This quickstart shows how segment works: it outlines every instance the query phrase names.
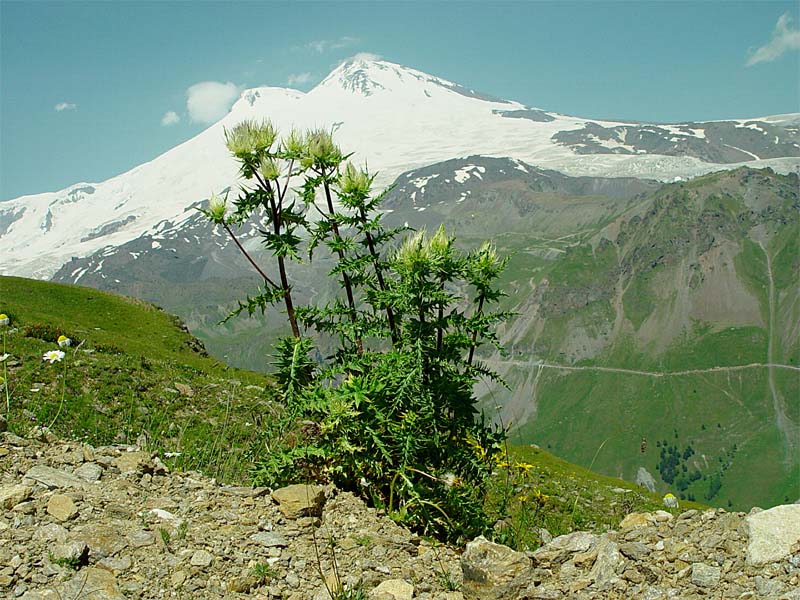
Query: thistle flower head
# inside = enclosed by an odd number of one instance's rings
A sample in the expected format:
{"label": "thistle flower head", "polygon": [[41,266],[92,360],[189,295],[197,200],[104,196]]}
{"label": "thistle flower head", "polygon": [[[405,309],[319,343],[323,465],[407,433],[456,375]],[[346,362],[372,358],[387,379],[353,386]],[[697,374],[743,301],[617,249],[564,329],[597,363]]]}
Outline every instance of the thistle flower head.
{"label": "thistle flower head", "polygon": [[306,135],[306,156],[303,162],[304,166],[328,167],[337,165],[343,158],[341,151],[335,144],[330,133],[324,130],[320,129],[311,131]]}
{"label": "thistle flower head", "polygon": [[67,347],[71,346],[71,339],[64,335],[60,335],[57,339],[57,343],[59,347]]}
{"label": "thistle flower head", "polygon": [[44,353],[43,356],[43,361],[48,362],[52,364],[56,362],[60,362],[64,358],[65,354],[63,351],[57,350],[51,350]]}
{"label": "thistle flower head", "polygon": [[268,181],[276,180],[280,177],[281,171],[280,166],[276,160],[270,157],[262,157],[259,166],[259,170],[263,178]]}
{"label": "thistle flower head", "polygon": [[345,194],[352,194],[364,196],[369,192],[372,179],[366,169],[358,169],[351,163],[348,162],[340,178],[340,189]]}
{"label": "thistle flower head", "polygon": [[10,321],[9,317],[5,314],[4,313],[0,313],[0,326],[8,326],[10,322]]}
{"label": "thistle flower head", "polygon": [[227,203],[225,198],[221,197],[213,192],[210,198],[208,210],[206,213],[214,224],[224,224],[227,211]]}
{"label": "thistle flower head", "polygon": [[395,260],[406,268],[413,269],[417,265],[423,262],[427,262],[430,257],[429,245],[426,242],[425,230],[421,230],[406,237],[395,255]]}
{"label": "thistle flower head", "polygon": [[302,133],[298,130],[292,129],[287,137],[283,139],[282,144],[283,150],[289,159],[295,159],[301,157],[305,148],[305,141]]}
{"label": "thistle flower head", "polygon": [[449,254],[453,243],[453,238],[448,237],[445,230],[444,225],[440,225],[435,234],[430,239],[428,243],[431,255],[436,258],[444,258]]}
{"label": "thistle flower head", "polygon": [[225,130],[226,145],[231,152],[238,157],[245,156],[257,152],[262,152],[270,148],[273,144],[277,136],[277,131],[271,122],[266,120],[259,123],[254,120],[245,120],[236,125],[232,130]]}

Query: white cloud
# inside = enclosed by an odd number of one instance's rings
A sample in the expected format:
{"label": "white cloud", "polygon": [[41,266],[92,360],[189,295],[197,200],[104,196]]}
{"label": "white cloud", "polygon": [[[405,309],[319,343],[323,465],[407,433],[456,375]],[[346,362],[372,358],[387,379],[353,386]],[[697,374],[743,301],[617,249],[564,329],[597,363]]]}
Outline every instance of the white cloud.
{"label": "white cloud", "polygon": [[304,72],[300,73],[290,74],[287,80],[287,84],[291,86],[294,85],[300,85],[309,83],[313,77],[310,72]]}
{"label": "white cloud", "polygon": [[174,111],[167,111],[163,116],[161,120],[161,126],[168,126],[176,124],[180,121],[180,116]]}
{"label": "white cloud", "polygon": [[321,54],[331,50],[339,49],[351,46],[359,42],[358,38],[348,36],[344,36],[334,40],[316,40],[308,43],[305,47]]}
{"label": "white cloud", "polygon": [[191,121],[205,123],[213,123],[225,116],[232,105],[239,98],[240,88],[231,82],[224,83],[212,81],[205,81],[190,86],[187,90],[187,107]]}
{"label": "white cloud", "polygon": [[73,110],[77,109],[77,105],[73,103],[61,102],[54,106],[54,110],[57,112],[61,112],[67,110]]}
{"label": "white cloud", "polygon": [[792,18],[788,12],[779,17],[772,34],[772,37],[768,43],[758,48],[754,51],[746,62],[746,66],[751,66],[763,62],[771,62],[777,59],[785,53],[792,50],[800,50],[800,29],[792,28]]}

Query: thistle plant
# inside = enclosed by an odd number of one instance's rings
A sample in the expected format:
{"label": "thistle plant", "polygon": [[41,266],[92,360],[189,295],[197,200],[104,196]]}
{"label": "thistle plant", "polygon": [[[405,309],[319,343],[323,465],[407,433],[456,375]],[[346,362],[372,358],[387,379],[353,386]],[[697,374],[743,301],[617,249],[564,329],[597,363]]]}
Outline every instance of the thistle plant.
{"label": "thistle plant", "polygon": [[[462,252],[443,227],[430,236],[425,230],[408,235],[398,246],[393,241],[403,230],[383,227],[379,207],[383,194],[372,194],[374,175],[351,164],[327,131],[293,132],[281,141],[271,124],[246,121],[225,134],[227,146],[239,162],[245,182],[230,214],[226,202],[214,196],[204,212],[215,223],[223,227],[264,281],[264,290],[242,302],[232,314],[249,313],[283,301],[293,336],[279,341],[275,355],[276,377],[286,406],[279,429],[284,436],[253,469],[256,482],[274,486],[293,480],[326,480],[365,496],[404,524],[447,540],[482,533],[491,526],[483,509],[485,485],[501,450],[506,431],[491,425],[477,409],[473,389],[479,378],[498,379],[497,375],[475,359],[476,349],[486,342],[501,348],[493,329],[510,315],[495,308],[503,293],[495,286],[505,263],[487,243],[475,252]],[[295,306],[286,271],[299,265],[302,246],[310,261],[323,250],[336,260],[328,275],[339,284],[340,295],[324,306]],[[265,248],[271,251],[278,274],[277,284],[239,243],[232,228],[248,219],[257,219]],[[315,335],[327,334],[340,343],[335,352],[321,364],[311,359]],[[301,337],[300,324],[308,334]]]}

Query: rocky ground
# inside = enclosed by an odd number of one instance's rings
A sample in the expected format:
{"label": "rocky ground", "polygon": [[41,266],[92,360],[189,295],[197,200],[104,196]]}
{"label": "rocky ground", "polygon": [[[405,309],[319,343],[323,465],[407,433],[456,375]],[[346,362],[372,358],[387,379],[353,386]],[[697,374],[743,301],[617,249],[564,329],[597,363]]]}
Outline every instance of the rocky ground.
{"label": "rocky ground", "polygon": [[384,600],[542,599],[639,598],[651,600],[692,598],[800,600],[800,504],[744,514],[713,510],[675,515],[665,512],[629,514],[615,531],[599,535],[580,531],[556,538],[534,552],[520,553],[478,537],[463,549],[440,546],[407,531],[351,495],[331,488],[295,486],[278,490],[224,486],[197,473],[172,473],[159,458],[137,447],[113,446],[98,448],[56,439],[44,429],[25,440],[6,432],[0,435],[0,594],[12,599],[109,600],[128,598],[254,598],[292,600],[329,600],[328,589],[350,591],[341,598]]}

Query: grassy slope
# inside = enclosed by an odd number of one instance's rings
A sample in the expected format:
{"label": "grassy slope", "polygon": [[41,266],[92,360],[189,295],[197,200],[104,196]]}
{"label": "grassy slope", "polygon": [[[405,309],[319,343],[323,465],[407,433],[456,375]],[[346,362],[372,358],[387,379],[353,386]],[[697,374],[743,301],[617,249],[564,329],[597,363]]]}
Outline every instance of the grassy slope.
{"label": "grassy slope", "polygon": [[[4,333],[5,352],[11,355],[6,363],[10,397],[9,430],[23,434],[36,424],[48,425],[55,419],[53,429],[59,434],[100,444],[134,441],[144,433],[152,450],[182,453],[172,461],[181,468],[199,468],[224,479],[235,480],[247,477],[248,462],[261,445],[263,423],[274,408],[264,389],[268,382],[265,375],[233,369],[207,356],[175,318],[148,303],[91,289],[17,278],[0,277],[0,311],[11,316],[11,325]],[[51,365],[42,361],[42,353],[57,347],[52,337],[60,330],[76,341],[61,364]],[[177,390],[182,385],[189,386],[191,396]],[[27,336],[32,331],[48,339]],[[65,403],[59,414],[63,389]]]}
{"label": "grassy slope", "polygon": [[[66,372],[65,403],[52,428],[61,435],[97,444],[134,442],[143,432],[148,438],[148,448],[161,452],[182,452],[181,456],[166,460],[174,467],[197,469],[231,482],[247,483],[249,466],[264,450],[271,435],[269,416],[278,408],[272,401],[266,376],[230,368],[192,349],[192,337],[182,330],[176,318],[147,303],[91,289],[16,278],[0,277],[0,311],[11,315],[12,322],[4,336],[11,394],[9,428],[22,435],[38,424],[49,424],[57,415]],[[612,528],[630,510],[655,510],[662,507],[660,497],[629,483],[606,477],[566,462],[545,451],[528,446],[510,447],[510,464],[529,463],[533,468],[502,470],[490,484],[489,511],[508,525],[500,538],[518,547],[535,547],[540,543],[537,527],[546,527],[554,536],[578,528],[600,530]],[[83,344],[69,349],[64,363],[52,365],[42,362],[41,355],[56,346],[54,342],[25,336],[27,328],[44,324],[67,331]],[[536,489],[547,496],[545,503],[534,511],[527,497]],[[188,385],[192,390],[191,398],[181,393],[174,384]]]}

